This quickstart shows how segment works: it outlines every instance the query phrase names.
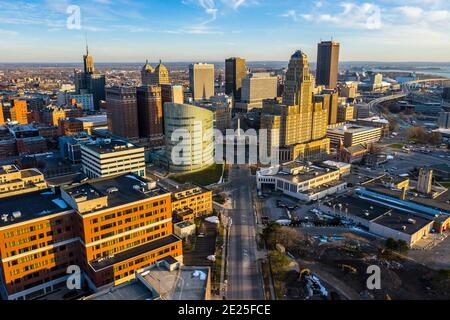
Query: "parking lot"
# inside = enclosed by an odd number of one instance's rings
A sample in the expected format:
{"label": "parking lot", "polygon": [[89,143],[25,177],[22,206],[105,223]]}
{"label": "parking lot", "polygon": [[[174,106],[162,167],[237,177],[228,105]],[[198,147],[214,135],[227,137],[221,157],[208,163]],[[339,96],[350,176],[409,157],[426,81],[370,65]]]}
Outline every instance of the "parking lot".
{"label": "parking lot", "polygon": [[[307,220],[311,221],[317,218],[317,215],[311,211],[319,205],[315,202],[307,204],[303,202],[276,192],[266,193],[264,198],[258,200],[258,204],[260,208],[262,217],[266,217],[266,222],[274,222],[280,220]],[[327,201],[332,197],[326,197]],[[290,213],[291,217],[288,217]]]}

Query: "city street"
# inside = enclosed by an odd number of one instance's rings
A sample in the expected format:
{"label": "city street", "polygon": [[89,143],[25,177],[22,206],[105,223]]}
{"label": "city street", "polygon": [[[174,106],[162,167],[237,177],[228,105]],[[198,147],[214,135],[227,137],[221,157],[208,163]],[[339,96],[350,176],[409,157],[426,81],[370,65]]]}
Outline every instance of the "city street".
{"label": "city street", "polygon": [[256,262],[257,258],[256,230],[253,206],[251,198],[252,178],[248,167],[242,166],[233,166],[230,170],[230,184],[234,190],[231,191],[232,203],[232,209],[227,210],[228,216],[232,219],[232,223],[229,240],[229,248],[227,269],[228,275],[228,293],[227,298],[232,299],[243,300],[264,299],[261,271]]}

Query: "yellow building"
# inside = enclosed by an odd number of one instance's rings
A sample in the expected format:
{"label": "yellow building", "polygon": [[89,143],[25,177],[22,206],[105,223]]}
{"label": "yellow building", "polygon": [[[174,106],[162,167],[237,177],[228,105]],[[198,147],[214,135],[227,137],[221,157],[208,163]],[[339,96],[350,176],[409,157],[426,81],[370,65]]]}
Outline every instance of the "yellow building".
{"label": "yellow building", "polygon": [[263,103],[260,129],[268,129],[268,151],[279,147],[279,158],[281,162],[299,159],[308,160],[319,160],[324,159],[329,152],[329,141],[326,136],[329,112],[328,107],[321,101],[313,102],[313,97],[314,79],[310,72],[307,57],[307,55],[298,50],[291,58],[286,76],[282,105],[278,99],[266,100]]}
{"label": "yellow building", "polygon": [[0,168],[0,198],[16,195],[39,190],[47,188],[47,184],[44,179],[44,175],[40,171],[36,169],[29,169],[19,170],[16,166],[12,165],[6,165],[1,167]]}
{"label": "yellow building", "polygon": [[212,213],[213,209],[212,204],[212,191],[206,189],[199,186],[194,185],[190,183],[185,184],[176,186],[171,190],[172,196],[172,210],[175,214],[180,213],[186,212],[186,210],[191,209],[195,217],[207,215]]}
{"label": "yellow building", "polygon": [[338,109],[337,122],[340,123],[348,121],[353,120],[354,116],[354,106],[350,105],[341,105],[337,107],[339,108]]}
{"label": "yellow building", "polygon": [[146,86],[149,85],[170,85],[170,78],[168,69],[163,65],[161,61],[159,63],[154,69],[148,62],[148,60],[141,71],[141,77],[142,85]]}

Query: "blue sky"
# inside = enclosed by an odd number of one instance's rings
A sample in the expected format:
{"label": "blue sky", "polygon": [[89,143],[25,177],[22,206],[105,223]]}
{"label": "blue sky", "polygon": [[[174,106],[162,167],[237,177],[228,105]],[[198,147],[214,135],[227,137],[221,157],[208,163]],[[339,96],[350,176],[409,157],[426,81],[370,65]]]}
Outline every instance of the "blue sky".
{"label": "blue sky", "polygon": [[[250,60],[286,60],[295,49],[303,49],[315,62],[317,41],[333,38],[341,43],[341,61],[450,61],[450,0],[379,0],[375,1],[345,0],[130,0],[0,0],[0,62],[79,62],[84,51],[85,36],[87,32],[90,48],[97,62],[135,62],[148,60],[181,61],[218,61],[230,56],[240,56]],[[80,29],[67,27],[68,8],[74,5],[80,8]]]}

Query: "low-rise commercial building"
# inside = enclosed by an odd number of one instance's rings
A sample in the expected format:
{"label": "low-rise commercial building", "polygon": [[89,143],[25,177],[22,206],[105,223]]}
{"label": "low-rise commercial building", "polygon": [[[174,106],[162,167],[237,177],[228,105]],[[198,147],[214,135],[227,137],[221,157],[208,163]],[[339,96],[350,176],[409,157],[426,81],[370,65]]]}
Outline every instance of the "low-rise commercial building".
{"label": "low-rise commercial building", "polygon": [[321,199],[328,195],[338,193],[346,190],[347,186],[346,182],[341,181],[341,177],[350,174],[351,164],[330,161],[326,161],[319,165],[309,165],[296,162],[293,162],[269,168],[263,168],[258,171],[256,177],[258,190],[262,190],[266,187],[281,191],[285,194],[303,201],[311,201]]}
{"label": "low-rise commercial building", "polygon": [[142,177],[146,176],[146,171],[144,148],[135,145],[125,141],[112,139],[100,139],[93,142],[80,145],[81,151],[81,156],[83,172],[90,178],[105,177],[130,172]]}
{"label": "low-rise commercial building", "polygon": [[45,182],[44,175],[37,169],[28,169],[20,170],[14,165],[7,165],[0,167],[0,198],[2,198],[24,193],[31,192],[47,188],[47,183]]}
{"label": "low-rise commercial building", "polygon": [[377,142],[381,139],[382,131],[382,127],[367,127],[351,124],[349,125],[344,125],[327,129],[327,138],[329,138],[332,146],[337,147],[342,143],[344,147],[349,147],[360,144],[369,144]]}
{"label": "low-rise commercial building", "polygon": [[329,202],[324,203],[320,209],[324,212],[345,219],[366,228],[370,232],[384,238],[391,238],[397,240],[403,240],[411,247],[418,241],[429,234],[433,228],[434,222],[432,219],[380,205],[358,197],[345,196]]}

